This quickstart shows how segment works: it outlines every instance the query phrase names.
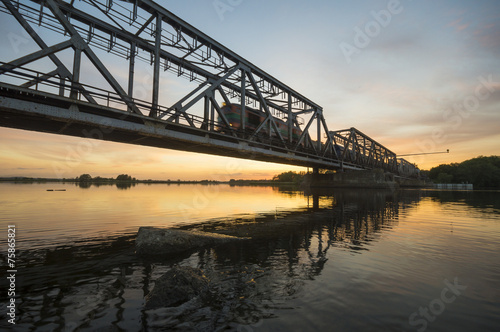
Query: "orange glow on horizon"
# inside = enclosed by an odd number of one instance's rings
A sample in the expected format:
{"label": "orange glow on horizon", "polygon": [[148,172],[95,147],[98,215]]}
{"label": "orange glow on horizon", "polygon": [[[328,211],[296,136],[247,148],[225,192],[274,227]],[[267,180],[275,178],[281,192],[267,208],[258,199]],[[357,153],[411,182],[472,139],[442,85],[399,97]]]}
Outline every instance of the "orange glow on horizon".
{"label": "orange glow on horizon", "polygon": [[87,173],[94,177],[115,177],[120,174],[127,174],[142,180],[152,179],[157,180],[204,180],[227,181],[234,179],[256,180],[271,179],[274,175],[291,170],[299,172],[307,168],[241,159],[208,155],[111,142],[92,140],[92,145],[81,143],[89,140],[73,137],[18,130],[7,128],[1,128],[0,133],[2,164],[0,176],[8,177],[15,176],[57,178],[72,178]]}
{"label": "orange glow on horizon", "polygon": [[[172,180],[205,180],[228,181],[232,179],[258,180],[271,179],[275,175],[288,171],[304,172],[307,168],[241,159],[215,156],[111,142],[92,140],[90,144],[82,144],[86,139],[5,128],[0,128],[0,155],[2,155],[2,166],[0,176],[7,177],[15,176],[57,178],[72,178],[87,173],[93,176],[114,177],[120,174],[128,174],[139,179]],[[497,148],[496,142],[500,141],[500,134],[495,137],[481,140],[479,144],[472,142],[465,144],[453,144],[436,147],[436,149],[443,150],[450,148],[450,154],[410,156],[404,158],[413,163],[417,164],[420,169],[426,170],[439,165],[460,162],[482,155],[492,155],[489,152]],[[418,153],[423,151],[414,138],[398,139],[387,137],[379,142],[396,153]]]}

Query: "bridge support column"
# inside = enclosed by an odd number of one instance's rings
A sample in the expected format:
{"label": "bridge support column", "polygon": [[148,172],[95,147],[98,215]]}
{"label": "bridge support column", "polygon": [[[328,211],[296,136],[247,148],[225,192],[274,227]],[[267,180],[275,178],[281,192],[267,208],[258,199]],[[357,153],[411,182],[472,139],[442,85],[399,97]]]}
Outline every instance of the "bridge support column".
{"label": "bridge support column", "polygon": [[291,94],[288,94],[288,117],[287,121],[288,129],[288,142],[291,144],[293,141],[293,121],[292,102],[292,98]]}
{"label": "bridge support column", "polygon": [[[130,50],[129,69],[128,93],[129,98],[133,98],[134,83],[135,65],[136,45],[137,44],[133,43],[132,42]],[[128,105],[128,111],[132,113],[132,108]]]}
{"label": "bridge support column", "polygon": [[211,104],[210,102],[210,98],[207,94],[204,98],[204,118],[203,122],[201,126],[201,129],[208,130],[210,121],[210,108]]}
{"label": "bridge support column", "polygon": [[79,48],[75,48],[74,58],[73,65],[73,74],[72,78],[71,87],[70,98],[73,99],[78,99],[78,90],[77,85],[79,84],[80,74],[81,62],[81,58],[82,50]]}
{"label": "bridge support column", "polygon": [[246,74],[245,69],[241,69],[241,98],[240,119],[240,128],[244,133],[246,129],[245,117],[246,115]]}
{"label": "bridge support column", "polygon": [[154,64],[152,96],[152,108],[149,114],[149,116],[154,118],[158,117],[159,99],[160,70],[160,62],[161,60],[160,55],[161,47],[162,25],[162,15],[158,12],[156,20],[155,45],[154,56]]}

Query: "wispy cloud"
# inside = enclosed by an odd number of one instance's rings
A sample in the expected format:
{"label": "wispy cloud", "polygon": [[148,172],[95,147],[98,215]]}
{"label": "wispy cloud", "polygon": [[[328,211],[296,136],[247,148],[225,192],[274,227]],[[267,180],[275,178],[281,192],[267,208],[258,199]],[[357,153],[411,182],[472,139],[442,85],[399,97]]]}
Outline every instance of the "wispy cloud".
{"label": "wispy cloud", "polygon": [[463,18],[460,18],[448,24],[449,27],[453,27],[457,32],[460,32],[464,30],[470,26],[470,24],[468,23],[463,23]]}
{"label": "wispy cloud", "polygon": [[31,168],[19,167],[15,169],[20,170],[26,170],[30,171],[37,170],[44,170],[47,168]]}

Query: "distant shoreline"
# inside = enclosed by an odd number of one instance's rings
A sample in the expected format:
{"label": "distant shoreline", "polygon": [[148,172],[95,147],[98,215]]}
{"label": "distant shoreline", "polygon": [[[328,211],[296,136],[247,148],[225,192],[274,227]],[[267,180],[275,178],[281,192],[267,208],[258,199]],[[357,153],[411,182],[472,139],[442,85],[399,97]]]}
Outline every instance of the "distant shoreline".
{"label": "distant shoreline", "polygon": [[144,180],[136,180],[124,181],[107,179],[105,180],[94,180],[82,182],[74,178],[64,178],[62,179],[46,178],[16,177],[0,177],[0,183],[17,183],[21,184],[40,183],[61,183],[84,184],[101,186],[102,185],[112,185],[121,184],[125,185],[146,184],[193,184],[212,185],[227,184],[236,186],[249,185],[255,186],[260,185],[272,186],[273,185],[296,185],[294,182],[285,182],[269,180],[234,180],[226,181],[204,180],[150,180],[152,179]]}

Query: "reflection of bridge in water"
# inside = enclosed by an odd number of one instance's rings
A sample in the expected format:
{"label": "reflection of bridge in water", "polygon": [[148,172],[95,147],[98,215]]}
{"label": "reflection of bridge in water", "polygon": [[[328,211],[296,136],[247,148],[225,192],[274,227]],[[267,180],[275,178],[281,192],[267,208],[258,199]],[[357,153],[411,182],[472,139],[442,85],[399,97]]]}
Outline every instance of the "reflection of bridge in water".
{"label": "reflection of bridge in water", "polygon": [[[186,322],[196,322],[198,328],[215,322],[217,327],[254,323],[256,318],[271,317],[274,311],[289,299],[299,296],[305,281],[315,279],[329,262],[336,250],[346,250],[361,255],[370,248],[369,244],[377,241],[380,235],[397,225],[400,210],[417,205],[423,192],[366,191],[360,195],[360,191],[339,190],[332,193],[309,193],[312,201],[318,201],[318,206],[300,210],[267,215],[251,220],[212,221],[193,226],[185,227],[228,234],[251,236],[252,240],[218,247],[201,249],[173,257],[147,260],[134,256],[134,236],[104,240],[89,244],[71,245],[36,251],[23,250],[22,273],[18,282],[20,298],[18,327],[53,325],[53,330],[96,329],[112,325],[133,330],[153,330],[160,325],[164,330]],[[202,268],[214,283],[217,292],[210,304],[194,302],[184,306],[163,310],[143,311],[142,299],[152,289],[154,280],[170,269],[173,264],[189,265]],[[298,193],[283,192],[288,196]]]}
{"label": "reflection of bridge in water", "polygon": [[[32,0],[17,1],[2,0],[2,18],[14,18],[37,44],[41,50],[12,59],[2,59],[0,70],[0,126],[195,152],[326,169],[381,169],[404,176],[416,175],[416,168],[379,143],[355,129],[329,131],[321,107],[235,53],[150,0],[84,0],[80,1]],[[167,93],[171,88],[163,81],[185,78],[190,91],[181,98],[165,106]],[[151,91],[151,99],[142,100],[134,96],[141,90]],[[142,74],[150,79],[136,78]],[[53,39],[62,41],[53,45]],[[122,68],[127,68],[125,78]]]}

